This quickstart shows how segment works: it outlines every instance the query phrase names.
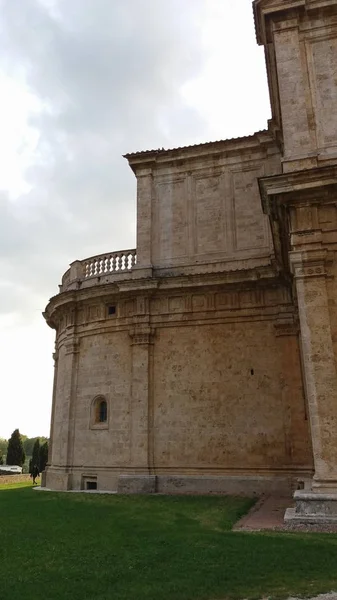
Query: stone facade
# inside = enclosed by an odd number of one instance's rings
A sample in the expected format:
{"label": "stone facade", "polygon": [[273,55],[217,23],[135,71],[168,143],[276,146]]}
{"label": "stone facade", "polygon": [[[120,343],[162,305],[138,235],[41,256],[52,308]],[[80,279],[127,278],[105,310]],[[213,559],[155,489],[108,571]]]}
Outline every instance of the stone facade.
{"label": "stone facade", "polygon": [[265,45],[272,111],[268,130],[248,137],[169,150],[138,152],[126,156],[137,179],[137,249],[109,253],[73,263],[63,277],[60,293],[49,301],[44,318],[56,331],[55,371],[51,432],[51,448],[45,481],[48,488],[117,490],[121,492],[241,492],[284,491],[296,488],[298,479],[314,478],[312,492],[299,491],[298,515],[311,513],[303,496],[313,494],[337,496],[337,447],[335,436],[337,417],[337,311],[336,306],[337,176],[337,0],[255,0],[254,7],[258,43]]}

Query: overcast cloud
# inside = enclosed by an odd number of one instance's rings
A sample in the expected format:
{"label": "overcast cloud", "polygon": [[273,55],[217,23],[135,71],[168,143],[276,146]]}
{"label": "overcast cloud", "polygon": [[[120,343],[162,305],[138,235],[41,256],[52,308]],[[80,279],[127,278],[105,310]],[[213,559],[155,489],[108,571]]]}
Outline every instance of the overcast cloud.
{"label": "overcast cloud", "polygon": [[[50,355],[52,345],[40,348],[47,338],[41,333],[43,325],[40,315],[49,297],[55,294],[62,275],[71,261],[102,252],[135,247],[136,181],[122,153],[161,147],[171,147],[209,140],[216,128],[210,115],[219,115],[219,138],[233,136],[230,123],[237,127],[238,136],[266,126],[268,109],[262,51],[255,47],[250,0],[67,0],[0,0],[0,95],[2,107],[0,130],[6,133],[0,143],[0,158],[4,168],[0,183],[0,280],[0,359],[6,371],[0,386],[0,402],[8,393],[14,373],[19,373],[20,348],[27,372],[26,391],[30,403],[35,396],[38,405],[50,390],[52,374]],[[235,115],[235,106],[247,106],[247,89],[258,76],[264,99],[255,96],[258,118],[249,120],[245,110]],[[231,52],[223,56],[212,43],[217,39],[221,50],[222,36],[228,37]],[[0,422],[0,435],[9,435],[14,420],[7,419],[6,432],[3,418]],[[242,18],[241,35],[247,47],[242,50],[242,42],[235,33],[238,18]],[[50,397],[44,404],[43,427],[49,418]],[[247,85],[240,88],[241,74],[247,64]],[[28,420],[20,426],[29,433],[34,425]],[[40,379],[41,363],[49,374]],[[43,352],[47,355],[49,363],[42,361]],[[30,338],[36,331],[35,347]],[[218,77],[221,84],[211,90]],[[225,126],[220,128],[223,113]]]}
{"label": "overcast cloud", "polygon": [[[13,271],[27,290],[25,308],[29,309],[37,292],[46,295],[57,288],[60,276],[71,260],[110,250],[135,246],[135,182],[126,162],[121,156],[123,152],[187,141],[196,129],[202,135],[203,124],[199,116],[179,100],[179,91],[185,80],[196,76],[202,60],[202,50],[200,30],[201,0],[172,0],[168,3],[160,0],[62,0],[49,5],[38,0],[4,0],[1,12],[0,52],[3,67],[12,76],[22,81],[39,100],[41,109],[29,118],[29,123],[39,134],[33,161],[25,176],[32,189],[12,203],[3,192],[0,203],[2,277],[8,282]],[[17,285],[14,281],[0,299],[0,311],[17,310],[20,299]]]}

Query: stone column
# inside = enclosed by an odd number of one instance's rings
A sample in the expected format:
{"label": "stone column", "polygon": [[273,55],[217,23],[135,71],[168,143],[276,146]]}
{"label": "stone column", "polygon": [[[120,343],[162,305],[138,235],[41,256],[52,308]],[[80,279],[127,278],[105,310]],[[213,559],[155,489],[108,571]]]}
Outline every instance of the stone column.
{"label": "stone column", "polygon": [[315,471],[313,483],[313,491],[320,492],[337,493],[337,445],[336,441],[337,423],[337,381],[336,364],[333,346],[326,281],[328,275],[326,267],[328,254],[326,250],[306,250],[290,252],[290,262],[295,279],[301,332],[304,371],[311,431]]}
{"label": "stone column", "polygon": [[[66,352],[70,359],[71,363],[71,372],[69,392],[68,417],[67,448],[67,461],[66,459],[67,470],[71,472],[74,460],[74,449],[75,427],[75,416],[77,392],[78,369],[79,357],[79,340],[74,337],[66,346]],[[71,490],[71,474],[69,477],[69,485]]]}
{"label": "stone column", "polygon": [[140,296],[137,300],[137,313],[134,319],[134,326],[130,331],[132,350],[131,397],[130,453],[132,468],[132,473],[120,476],[118,486],[119,493],[155,493],[155,478],[153,474],[153,411],[152,392],[153,350],[154,330],[150,327],[149,318],[149,298]]}

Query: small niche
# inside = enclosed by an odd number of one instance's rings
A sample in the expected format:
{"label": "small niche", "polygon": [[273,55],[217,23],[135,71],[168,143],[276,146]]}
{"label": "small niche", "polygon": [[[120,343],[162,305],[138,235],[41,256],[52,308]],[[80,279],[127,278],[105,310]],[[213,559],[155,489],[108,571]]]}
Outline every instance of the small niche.
{"label": "small niche", "polygon": [[251,376],[253,376],[255,372],[254,369],[251,369],[250,372]]}
{"label": "small niche", "polygon": [[86,490],[97,490],[97,481],[89,480],[87,480],[86,483]]}
{"label": "small niche", "polygon": [[93,475],[84,475],[83,477],[82,475],[81,488],[82,490],[89,491],[97,490],[97,477]]}
{"label": "small niche", "polygon": [[111,316],[115,315],[116,313],[116,306],[112,305],[108,306],[108,315]]}

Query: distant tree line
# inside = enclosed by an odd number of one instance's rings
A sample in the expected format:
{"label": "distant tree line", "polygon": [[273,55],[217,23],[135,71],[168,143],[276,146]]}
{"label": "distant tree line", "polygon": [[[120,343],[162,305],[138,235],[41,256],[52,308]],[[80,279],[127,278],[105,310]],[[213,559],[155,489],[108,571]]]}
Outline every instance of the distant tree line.
{"label": "distant tree line", "polygon": [[0,465],[6,464],[24,467],[26,458],[28,462],[27,469],[30,474],[32,472],[32,468],[36,465],[41,473],[45,469],[48,459],[48,438],[41,436],[42,437],[29,438],[25,435],[21,435],[18,429],[15,429],[8,441],[0,437]]}

